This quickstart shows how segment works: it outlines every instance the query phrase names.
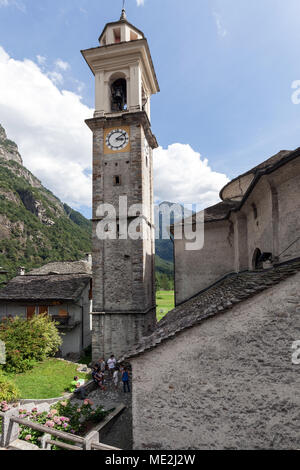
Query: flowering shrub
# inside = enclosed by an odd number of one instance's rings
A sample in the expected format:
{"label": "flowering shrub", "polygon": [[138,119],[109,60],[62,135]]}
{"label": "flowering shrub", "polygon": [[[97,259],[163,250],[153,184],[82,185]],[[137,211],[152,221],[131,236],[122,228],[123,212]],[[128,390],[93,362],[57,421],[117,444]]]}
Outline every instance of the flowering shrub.
{"label": "flowering shrub", "polygon": [[96,409],[93,409],[93,402],[88,399],[84,399],[83,405],[79,406],[75,404],[72,404],[69,400],[60,402],[55,405],[55,408],[58,413],[68,417],[70,419],[70,423],[71,429],[80,434],[84,431],[87,422],[97,423],[104,419],[110,411],[104,411],[103,407],[101,406]]}
{"label": "flowering shrub", "polygon": [[[49,412],[38,413],[38,410],[35,408],[30,411],[22,409],[19,412],[20,418],[44,425],[50,429],[53,429],[79,435],[84,433],[88,422],[89,423],[100,422],[109,412],[104,412],[103,407],[99,407],[95,410],[92,409],[93,403],[88,399],[86,399],[81,406],[71,404],[69,400],[60,402],[52,406]],[[40,445],[39,438],[44,434],[24,425],[21,428],[19,439],[24,440],[33,444]]]}
{"label": "flowering shrub", "polygon": [[[45,426],[51,429],[55,429],[60,431],[71,432],[71,430],[69,422],[70,422],[69,418],[62,416],[58,416],[57,411],[55,410],[51,410],[50,413],[45,412],[39,413],[36,407],[30,411],[20,409],[19,412],[20,418],[25,419]],[[33,444],[40,445],[39,438],[44,434],[31,428],[24,425],[25,426],[21,426],[21,430],[19,435],[19,439],[24,440]]]}
{"label": "flowering shrub", "polygon": [[34,364],[38,361],[44,361],[47,357],[54,356],[57,351],[62,341],[54,322],[46,315],[40,315],[34,317],[29,321],[25,319],[17,317],[4,319],[0,324],[0,339],[5,342],[6,352],[6,363],[3,367],[7,372],[20,373],[33,368]]}
{"label": "flowering shrub", "polygon": [[[90,399],[86,399],[81,406],[72,403],[68,400],[60,402],[52,406],[49,412],[43,412],[39,413],[37,408],[33,408],[30,412],[25,409],[19,409],[19,418],[43,425],[51,429],[53,429],[79,435],[84,434],[88,424],[100,422],[111,411],[104,411],[101,406],[96,409],[92,409],[93,403]],[[39,446],[40,444],[39,438],[44,434],[25,425],[21,425],[20,430],[19,439],[24,440],[28,442]],[[6,412],[13,407],[3,400],[0,404],[0,412]],[[53,449],[58,450],[59,448],[53,445]],[[72,442],[64,441],[72,444]]]}
{"label": "flowering shrub", "polygon": [[[0,402],[0,412],[4,412],[3,413],[10,410],[11,408],[12,410],[12,404],[11,406],[7,401],[4,400]],[[2,418],[0,415],[0,430],[1,428],[2,422]],[[15,405],[13,405],[14,406],[18,406],[17,404]]]}

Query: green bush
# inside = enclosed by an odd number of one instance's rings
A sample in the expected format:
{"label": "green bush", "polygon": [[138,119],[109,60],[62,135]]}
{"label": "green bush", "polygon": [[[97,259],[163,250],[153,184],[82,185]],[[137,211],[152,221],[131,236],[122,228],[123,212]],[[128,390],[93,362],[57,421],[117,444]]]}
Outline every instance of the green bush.
{"label": "green bush", "polygon": [[0,372],[0,402],[7,402],[9,403],[14,401],[17,400],[20,395],[20,393],[18,389],[15,384],[6,377],[5,376],[1,374],[1,370]]}
{"label": "green bush", "polygon": [[3,367],[6,372],[21,373],[34,367],[35,363],[45,360],[48,357],[54,356],[61,345],[62,341],[55,324],[47,315],[41,315],[33,317],[30,321],[17,317],[4,319],[0,324],[0,339],[5,342],[6,352],[6,363]]}

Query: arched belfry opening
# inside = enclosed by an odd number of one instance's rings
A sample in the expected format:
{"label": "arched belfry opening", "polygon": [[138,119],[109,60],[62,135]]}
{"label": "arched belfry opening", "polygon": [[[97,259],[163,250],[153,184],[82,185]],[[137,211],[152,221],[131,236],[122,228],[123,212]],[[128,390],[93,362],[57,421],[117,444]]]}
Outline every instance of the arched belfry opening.
{"label": "arched belfry opening", "polygon": [[254,252],[252,262],[252,266],[253,270],[255,270],[262,269],[263,265],[262,258],[262,254],[260,249],[258,247]]}
{"label": "arched belfry opening", "polygon": [[125,78],[118,78],[118,79],[114,81],[111,85],[111,110],[112,112],[123,111],[127,110],[127,83]]}

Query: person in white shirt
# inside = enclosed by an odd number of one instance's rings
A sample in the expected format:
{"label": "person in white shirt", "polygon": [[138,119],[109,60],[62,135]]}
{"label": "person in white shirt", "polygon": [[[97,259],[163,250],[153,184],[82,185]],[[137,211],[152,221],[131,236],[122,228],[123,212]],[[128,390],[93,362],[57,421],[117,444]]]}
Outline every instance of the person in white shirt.
{"label": "person in white shirt", "polygon": [[115,369],[113,375],[113,379],[115,387],[115,389],[118,389],[119,377],[119,373],[118,369]]}
{"label": "person in white shirt", "polygon": [[111,374],[112,377],[116,366],[116,364],[117,362],[114,356],[115,355],[111,355],[110,359],[108,359],[107,363],[109,370]]}

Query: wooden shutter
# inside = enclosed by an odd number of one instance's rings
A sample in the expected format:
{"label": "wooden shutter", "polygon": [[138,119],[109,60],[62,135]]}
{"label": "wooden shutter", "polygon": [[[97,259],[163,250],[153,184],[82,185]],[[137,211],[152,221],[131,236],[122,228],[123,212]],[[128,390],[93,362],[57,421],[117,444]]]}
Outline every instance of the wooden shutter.
{"label": "wooden shutter", "polygon": [[48,315],[48,306],[39,306],[39,315],[43,315],[44,314]]}
{"label": "wooden shutter", "polygon": [[27,320],[31,320],[35,315],[35,311],[36,307],[34,306],[28,306],[27,309]]}

